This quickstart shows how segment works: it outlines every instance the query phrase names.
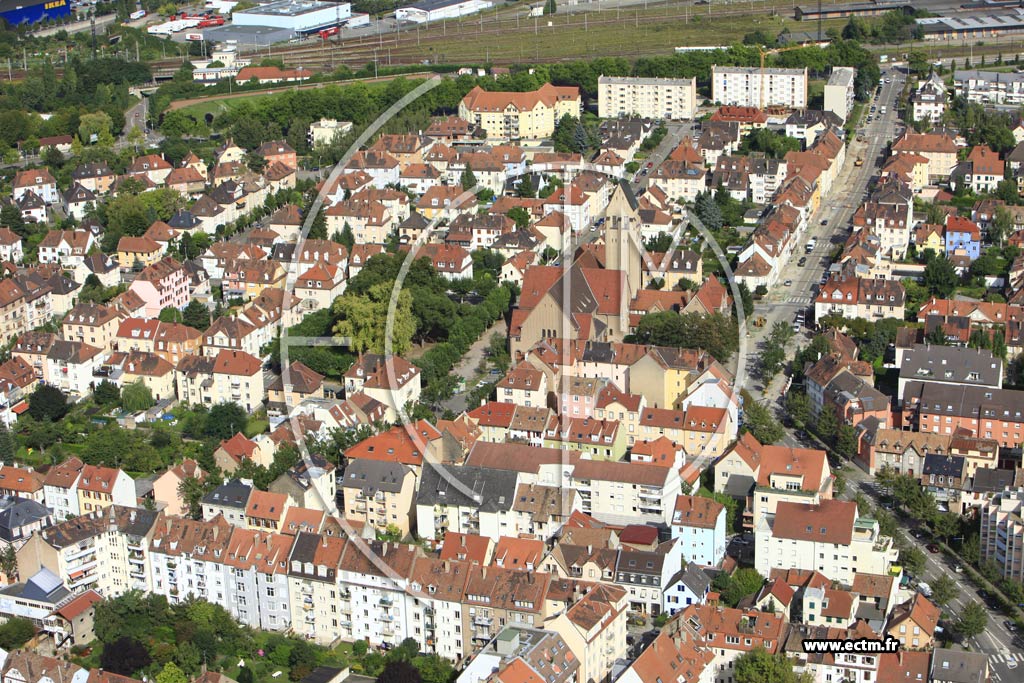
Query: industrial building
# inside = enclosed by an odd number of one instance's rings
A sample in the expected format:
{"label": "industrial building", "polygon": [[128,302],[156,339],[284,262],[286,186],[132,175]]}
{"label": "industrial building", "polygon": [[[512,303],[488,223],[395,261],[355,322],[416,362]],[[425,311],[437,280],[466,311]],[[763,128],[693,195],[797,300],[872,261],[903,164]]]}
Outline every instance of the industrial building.
{"label": "industrial building", "polygon": [[957,14],[953,16],[926,17],[915,20],[926,40],[954,40],[979,39],[1024,32],[1024,9],[1017,8],[998,14]]}
{"label": "industrial building", "polygon": [[1,0],[0,5],[0,16],[10,25],[16,25],[26,23],[36,23],[48,19],[54,19],[67,16],[71,13],[70,0],[42,0],[34,3],[23,0]]}
{"label": "industrial building", "polygon": [[249,51],[288,41],[296,35],[291,29],[266,26],[241,26],[232,24],[203,31],[204,40],[212,43],[237,44],[239,51]]}
{"label": "industrial building", "polygon": [[808,84],[807,69],[760,68],[754,67],[726,67],[713,65],[711,70],[712,78],[712,100],[720,104],[762,108],[772,106],[802,109],[807,107],[807,92]]}
{"label": "industrial building", "polygon": [[475,13],[492,7],[493,3],[489,0],[423,0],[408,6],[398,8],[395,13],[396,20],[417,23],[426,23],[443,19],[453,19]]}
{"label": "industrial building", "polygon": [[285,29],[296,34],[308,33],[343,23],[351,14],[351,4],[346,2],[334,3],[315,0],[279,0],[279,1],[232,13],[232,21],[235,26],[247,26],[270,27],[277,29]]}
{"label": "industrial building", "polygon": [[691,120],[694,116],[698,105],[696,82],[695,78],[686,79],[611,77],[601,75],[598,80],[598,94],[599,116],[605,118],[634,115],[643,118],[677,120]]}

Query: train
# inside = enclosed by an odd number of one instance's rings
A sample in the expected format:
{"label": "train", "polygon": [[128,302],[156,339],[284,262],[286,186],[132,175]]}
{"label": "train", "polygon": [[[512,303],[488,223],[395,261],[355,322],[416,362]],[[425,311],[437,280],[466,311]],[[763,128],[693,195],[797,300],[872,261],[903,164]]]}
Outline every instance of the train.
{"label": "train", "polygon": [[319,31],[317,35],[323,40],[325,40],[340,33],[340,26],[334,26]]}

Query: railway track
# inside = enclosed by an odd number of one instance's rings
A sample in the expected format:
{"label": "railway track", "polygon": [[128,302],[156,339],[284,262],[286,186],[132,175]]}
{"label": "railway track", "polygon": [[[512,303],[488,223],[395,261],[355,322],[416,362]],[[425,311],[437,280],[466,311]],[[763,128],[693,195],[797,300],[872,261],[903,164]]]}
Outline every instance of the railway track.
{"label": "railway track", "polygon": [[[443,63],[444,45],[463,37],[478,40],[482,38],[519,34],[526,38],[539,32],[557,30],[587,31],[591,29],[598,30],[627,23],[636,26],[660,26],[670,22],[683,22],[704,14],[704,7],[692,5],[662,5],[666,12],[653,12],[633,7],[619,11],[608,9],[586,13],[556,15],[550,27],[524,18],[481,17],[479,23],[470,20],[446,22],[442,25],[434,24],[424,29],[406,28],[400,31],[345,40],[339,43],[329,40],[306,44],[272,47],[259,53],[261,58],[280,59],[287,65],[327,71],[340,66],[360,68],[376,60],[382,65],[409,65],[422,63],[427,59]],[[717,21],[730,16],[767,15],[778,14],[779,7],[769,5],[740,5],[732,6],[716,6],[713,13]],[[479,60],[501,65],[512,64],[530,55],[517,50],[516,54],[501,54],[481,55]],[[664,53],[664,49],[648,50],[631,43],[628,50],[604,52],[608,56],[646,56]],[[181,64],[180,60],[161,60],[151,63],[155,72],[176,70]],[[555,58],[544,61],[563,61]]]}

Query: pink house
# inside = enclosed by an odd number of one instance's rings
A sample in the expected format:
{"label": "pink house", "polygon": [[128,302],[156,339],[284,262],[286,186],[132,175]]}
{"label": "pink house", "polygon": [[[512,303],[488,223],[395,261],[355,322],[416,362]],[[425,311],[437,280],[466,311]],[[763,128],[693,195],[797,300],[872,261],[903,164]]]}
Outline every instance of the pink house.
{"label": "pink house", "polygon": [[165,257],[141,270],[128,289],[138,295],[144,303],[143,315],[152,318],[158,317],[161,310],[170,307],[182,309],[188,305],[190,278],[184,267],[172,257]]}

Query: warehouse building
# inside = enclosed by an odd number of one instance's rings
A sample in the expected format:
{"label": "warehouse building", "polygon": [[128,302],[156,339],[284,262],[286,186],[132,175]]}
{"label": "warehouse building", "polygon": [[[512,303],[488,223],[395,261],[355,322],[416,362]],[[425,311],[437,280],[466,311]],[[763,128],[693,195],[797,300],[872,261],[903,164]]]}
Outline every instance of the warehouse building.
{"label": "warehouse building", "polygon": [[285,29],[297,34],[306,33],[341,24],[351,16],[351,4],[346,2],[339,3],[323,2],[316,0],[279,0],[279,1],[232,13],[232,21],[235,26],[249,26],[272,27],[278,29]]}
{"label": "warehouse building", "polygon": [[396,10],[395,15],[396,20],[417,23],[426,23],[443,19],[453,19],[475,13],[492,7],[493,3],[488,0],[421,0],[423,1]]}

